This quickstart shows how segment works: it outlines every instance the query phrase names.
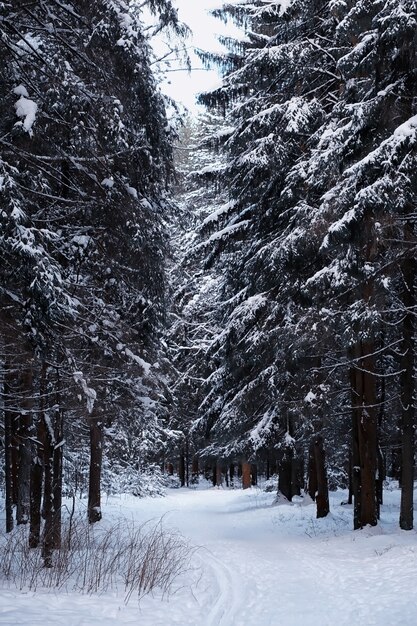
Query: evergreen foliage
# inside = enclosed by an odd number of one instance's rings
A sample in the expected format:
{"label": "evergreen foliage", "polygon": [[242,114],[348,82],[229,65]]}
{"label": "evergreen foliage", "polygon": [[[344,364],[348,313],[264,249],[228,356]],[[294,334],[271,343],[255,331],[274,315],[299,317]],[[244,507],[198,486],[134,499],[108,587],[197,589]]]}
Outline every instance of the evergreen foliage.
{"label": "evergreen foliage", "polygon": [[[173,133],[166,118],[165,104],[151,67],[154,60],[150,39],[153,34],[142,25],[146,10],[158,20],[157,31],[167,27],[173,36],[185,34],[170,0],[131,5],[122,0],[63,3],[51,0],[25,5],[14,1],[1,4],[1,185],[0,268],[1,276],[1,357],[3,364],[4,400],[11,416],[9,428],[12,439],[20,441],[19,451],[12,452],[10,460],[12,488],[18,491],[21,480],[14,474],[13,454],[35,464],[38,457],[44,472],[44,500],[50,502],[56,518],[62,479],[62,449],[65,436],[68,446],[68,465],[79,478],[86,472],[86,451],[91,445],[89,521],[100,519],[100,478],[104,429],[107,435],[108,457],[137,470],[160,450],[164,436],[164,381],[157,363],[160,349],[157,338],[165,319],[165,259],[167,246],[166,223],[172,203],[166,189],[173,177],[172,152]],[[47,524],[44,537],[45,564],[51,563]],[[31,442],[33,433],[38,432],[37,452]],[[10,390],[23,385],[20,397]]]}
{"label": "evergreen foliage", "polygon": [[[378,454],[377,431],[396,433],[387,413],[394,407],[398,411],[398,387],[412,399],[414,382],[404,382],[399,370],[413,372],[413,320],[409,320],[407,347],[404,343],[403,319],[411,314],[414,277],[412,263],[415,245],[413,208],[416,196],[416,39],[414,3],[292,1],[288,6],[276,1],[226,5],[215,13],[223,19],[234,19],[246,29],[242,42],[227,41],[231,52],[220,62],[225,76],[219,89],[201,95],[201,102],[226,115],[226,124],[234,130],[224,140],[225,167],[217,174],[221,185],[229,191],[230,203],[219,228],[211,237],[212,247],[208,256],[225,278],[222,293],[221,330],[207,351],[214,370],[208,382],[203,417],[198,420],[210,437],[205,453],[228,459],[275,457],[292,475],[286,497],[298,492],[296,457],[306,458],[309,435],[324,437],[331,446],[330,464],[348,476],[347,436],[353,436],[355,500],[355,526],[377,522],[375,473]],[[410,358],[407,365],[400,361],[399,341]]]}

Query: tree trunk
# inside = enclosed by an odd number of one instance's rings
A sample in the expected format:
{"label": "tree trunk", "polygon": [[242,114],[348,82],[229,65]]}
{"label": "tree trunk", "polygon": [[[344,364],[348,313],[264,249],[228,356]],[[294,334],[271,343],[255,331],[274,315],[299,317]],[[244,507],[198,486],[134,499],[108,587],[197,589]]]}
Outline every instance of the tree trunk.
{"label": "tree trunk", "polygon": [[47,391],[46,384],[46,366],[43,362],[40,374],[39,387],[39,415],[37,420],[36,433],[36,453],[32,461],[31,474],[30,526],[29,541],[29,548],[37,548],[41,540],[41,516],[42,486],[44,470],[44,452],[46,435],[45,430],[45,422],[44,418],[46,403],[46,395]]}
{"label": "tree trunk", "polygon": [[319,435],[315,437],[314,444],[314,450],[317,484],[317,493],[316,497],[317,513],[317,518],[321,518],[326,517],[329,512],[329,499],[328,484],[325,460],[325,454],[322,437]]}
{"label": "tree trunk", "polygon": [[211,481],[214,488],[217,484],[217,477],[216,466],[214,463],[211,468]]}
{"label": "tree trunk", "polygon": [[[414,321],[415,291],[414,287],[415,273],[415,260],[409,257],[402,264],[404,287],[402,297],[405,313],[403,324],[402,359],[401,368],[401,393],[402,415],[402,449],[401,484],[400,527],[404,530],[413,530],[413,497],[414,475],[414,343]],[[405,241],[413,240],[413,227],[408,221],[405,226]]]}
{"label": "tree trunk", "polygon": [[[352,407],[352,437],[351,442],[352,446],[351,455],[351,464],[352,474],[351,478],[352,484],[353,503],[354,505],[353,516],[354,530],[361,528],[361,486],[360,465],[358,425],[360,422],[360,414],[362,398],[362,379],[359,370],[353,365],[350,370],[351,393]],[[352,356],[356,359],[359,358],[359,350],[357,346],[352,352]]]}
{"label": "tree trunk", "polygon": [[41,416],[37,423],[36,436],[37,440],[36,447],[36,453],[32,461],[31,470],[31,484],[30,507],[30,521],[29,544],[29,548],[37,548],[40,542],[41,528],[41,509],[42,491],[43,469],[43,452],[44,430],[43,425],[45,424]]}
{"label": "tree trunk", "polygon": [[303,465],[302,458],[296,454],[295,449],[294,451],[292,462],[291,479],[291,484],[292,496],[296,495],[300,497],[303,484]]}
{"label": "tree trunk", "polygon": [[198,483],[199,475],[199,462],[198,458],[195,454],[192,459],[192,476],[191,480],[192,484],[194,484]]}
{"label": "tree trunk", "polygon": [[353,472],[352,453],[352,449],[349,450],[348,467],[348,503],[350,506],[353,502],[353,490],[354,492],[353,485]]}
{"label": "tree trunk", "polygon": [[293,467],[293,462],[294,450],[292,446],[287,446],[284,450],[283,456],[280,464],[279,473],[278,490],[284,495],[287,500],[291,501],[293,494],[292,489]]}
{"label": "tree trunk", "polygon": [[185,478],[185,460],[184,449],[182,448],[180,452],[179,461],[178,474],[180,481],[181,487],[185,486],[186,479]]}
{"label": "tree trunk", "polygon": [[4,366],[5,372],[3,389],[4,397],[4,414],[5,446],[5,503],[6,525],[6,533],[12,532],[14,526],[13,519],[13,478],[12,455],[12,436],[13,416],[10,410],[11,398],[11,388],[9,384],[10,379],[9,364],[5,362]]}
{"label": "tree trunk", "polygon": [[251,466],[248,462],[244,461],[242,463],[242,489],[246,489],[251,487]]}
{"label": "tree trunk", "polygon": [[22,377],[22,390],[23,398],[19,432],[19,461],[18,484],[18,493],[16,517],[17,524],[27,524],[30,518],[30,481],[32,457],[32,447],[31,438],[33,402],[33,371],[31,366],[24,370]]}
{"label": "tree trunk", "polygon": [[[380,445],[378,445],[377,458],[378,471],[377,474],[377,494],[378,514],[378,518],[380,514],[380,507],[383,503],[383,487],[386,476],[386,465],[384,456]],[[383,376],[380,381],[380,395],[379,402],[380,406],[378,418],[378,430],[381,434],[383,428],[385,413],[386,387],[386,380]],[[381,342],[382,346],[384,342],[384,337]]]}
{"label": "tree trunk", "polygon": [[402,455],[401,445],[397,445],[396,441],[398,437],[395,437],[395,442],[391,448],[391,459],[389,475],[391,477],[398,481],[399,488],[401,488],[401,453]]}
{"label": "tree trunk", "polygon": [[63,434],[64,418],[61,406],[59,375],[56,382],[57,386],[56,397],[56,408],[54,418],[54,434],[55,444],[53,454],[53,486],[52,490],[53,506],[53,540],[54,548],[57,549],[61,548],[62,523],[61,519],[62,515],[62,485],[63,463],[63,455],[64,433]]}
{"label": "tree trunk", "polygon": [[234,485],[235,469],[235,466],[232,462],[229,467],[230,485],[233,489]]}
{"label": "tree trunk", "polygon": [[308,465],[308,493],[312,500],[315,501],[318,488],[317,479],[317,472],[315,450],[315,438],[310,442],[309,450]]}
{"label": "tree trunk", "polygon": [[356,360],[351,379],[353,384],[352,394],[353,398],[353,428],[352,453],[353,475],[354,509],[354,528],[358,529],[368,524],[373,526],[377,524],[378,512],[376,489],[377,450],[377,433],[376,394],[374,370],[374,343],[369,341],[367,342],[359,341],[355,348],[355,356]]}
{"label": "tree trunk", "polygon": [[190,461],[189,443],[188,436],[185,443],[185,482],[187,487],[189,487],[190,483],[189,471]]}
{"label": "tree trunk", "polygon": [[363,404],[361,420],[359,427],[359,446],[361,461],[361,471],[362,525],[376,525],[378,517],[377,512],[376,483],[377,455],[377,428],[376,403],[376,392],[374,370],[374,358],[372,354],[374,351],[374,343],[368,342],[363,344],[362,374],[363,380]]}
{"label": "tree trunk", "polygon": [[89,480],[88,507],[88,519],[89,523],[96,523],[102,519],[101,504],[101,480],[102,458],[103,432],[103,425],[101,420],[91,415],[89,420],[90,430],[90,457]]}
{"label": "tree trunk", "polygon": [[[45,520],[42,539],[42,556],[44,560],[44,567],[48,568],[52,567],[52,558],[54,545],[53,528],[53,457],[55,444],[54,437],[54,433],[50,418],[45,408],[42,412],[43,430],[43,450],[44,482],[43,515]],[[41,380],[41,388],[44,388],[46,393],[47,384],[46,377],[46,366],[44,365],[42,369]]]}
{"label": "tree trunk", "polygon": [[217,460],[215,469],[216,473],[216,486],[220,487],[221,485],[222,487],[222,466],[221,461],[218,461]]}
{"label": "tree trunk", "polygon": [[[19,416],[16,414],[11,414],[11,476],[12,498],[12,504],[16,506],[18,501],[19,469]],[[14,398],[16,405],[16,392]]]}
{"label": "tree trunk", "polygon": [[257,465],[255,464],[251,464],[251,485],[253,486],[257,486],[258,478]]}
{"label": "tree trunk", "polygon": [[380,446],[378,446],[377,453],[377,467],[378,467],[376,484],[377,494],[378,514],[379,518],[379,509],[383,502],[383,489],[384,481],[386,477],[384,457]]}

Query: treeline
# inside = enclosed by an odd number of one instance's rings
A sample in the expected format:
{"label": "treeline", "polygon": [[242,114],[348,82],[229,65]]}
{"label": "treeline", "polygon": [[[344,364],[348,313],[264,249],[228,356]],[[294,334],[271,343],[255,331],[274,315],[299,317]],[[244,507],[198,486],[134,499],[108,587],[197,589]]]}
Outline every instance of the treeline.
{"label": "treeline", "polygon": [[[224,38],[228,53],[202,56],[208,64],[217,64],[223,71],[223,85],[199,98],[213,112],[224,116],[223,126],[201,142],[214,148],[211,167],[201,164],[198,179],[215,180],[221,193],[209,214],[197,206],[201,218],[181,263],[194,277],[184,277],[177,291],[177,312],[173,328],[172,359],[181,374],[181,402],[189,408],[182,426],[191,453],[224,465],[241,461],[278,467],[280,491],[290,500],[306,483],[313,499],[318,495],[318,515],[327,514],[327,485],[348,487],[354,504],[354,528],[377,524],[385,472],[400,480],[402,491],[400,528],[413,528],[416,270],[417,130],[417,9],[413,0],[350,0],[346,2],[319,0],[295,0],[288,5],[273,0],[233,3],[214,12],[223,20],[232,19],[243,29],[242,41]],[[325,474],[324,448],[330,477]]]}
{"label": "treeline", "polygon": [[172,132],[166,118],[165,103],[153,73],[152,34],[168,28],[172,36],[186,33],[169,0],[148,1],[134,6],[121,0],[69,1],[47,0],[24,3],[12,1],[0,3],[0,334],[1,436],[4,443],[7,531],[12,530],[15,504],[17,524],[30,523],[30,546],[35,547],[42,541],[46,566],[51,564],[52,549],[59,545],[64,451],[66,460],[65,488],[74,490],[80,481],[88,481],[88,516],[91,523],[101,519],[100,490],[104,430],[107,434],[108,462],[119,468],[129,464],[138,468],[162,445],[165,408],[163,375],[157,363],[159,350],[157,336],[165,318],[166,302],[165,258],[167,243],[166,225],[171,210],[166,188],[172,177]]}

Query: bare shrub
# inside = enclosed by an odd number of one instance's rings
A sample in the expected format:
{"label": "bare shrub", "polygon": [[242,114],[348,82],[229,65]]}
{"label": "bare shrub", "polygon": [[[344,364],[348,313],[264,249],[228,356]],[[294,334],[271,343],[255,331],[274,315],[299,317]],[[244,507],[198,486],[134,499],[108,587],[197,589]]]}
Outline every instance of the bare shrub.
{"label": "bare shrub", "polygon": [[164,528],[162,521],[146,523],[138,526],[134,521],[124,520],[109,526],[92,526],[80,518],[74,518],[70,523],[64,524],[61,548],[53,552],[53,568],[45,568],[40,548],[32,549],[28,547],[27,529],[19,525],[12,533],[0,537],[0,578],[14,588],[34,590],[41,588],[51,588],[76,591],[89,594],[124,589],[126,603],[134,595],[140,598],[158,588],[164,595],[171,593],[175,579],[190,568],[191,549],[183,537],[177,532]]}

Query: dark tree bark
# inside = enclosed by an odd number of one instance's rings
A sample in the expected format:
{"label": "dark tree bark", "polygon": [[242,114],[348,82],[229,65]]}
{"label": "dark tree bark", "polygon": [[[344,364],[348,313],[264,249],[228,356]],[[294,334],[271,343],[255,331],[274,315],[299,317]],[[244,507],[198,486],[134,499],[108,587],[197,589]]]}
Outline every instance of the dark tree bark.
{"label": "dark tree bark", "polygon": [[11,376],[9,369],[9,364],[6,362],[4,366],[5,372],[3,389],[4,395],[5,453],[5,502],[6,524],[6,533],[12,532],[14,526],[13,519],[13,476],[12,453],[12,439],[13,415],[10,409],[11,399],[11,388],[9,383]]}
{"label": "dark tree bark", "polygon": [[292,496],[296,495],[299,496],[301,495],[301,491],[303,487],[303,476],[304,470],[302,458],[296,454],[295,449],[292,461],[291,481],[292,485]]}
{"label": "dark tree bark", "polygon": [[352,492],[354,491],[353,484],[353,472],[352,453],[352,449],[349,450],[348,467],[348,503],[350,506],[353,502],[354,493]]}
{"label": "dark tree bark", "polygon": [[[414,323],[415,289],[414,285],[415,277],[415,260],[408,257],[403,263],[402,269],[404,285],[402,299],[405,310],[403,322],[403,330],[401,376],[402,432],[401,494],[400,517],[400,527],[404,530],[413,530],[413,498],[414,476]],[[407,242],[413,241],[413,227],[408,221],[405,226],[405,238]]]}
{"label": "dark tree bark", "polygon": [[16,516],[16,520],[17,524],[28,524],[30,517],[30,481],[32,457],[32,445],[31,441],[32,429],[33,395],[33,370],[31,365],[23,371],[22,378],[22,393],[23,397],[22,406],[22,411],[20,417],[19,440],[19,461],[18,484],[18,494]]}
{"label": "dark tree bark", "polygon": [[[11,473],[12,495],[12,504],[16,506],[18,501],[19,469],[19,428],[20,418],[16,413],[12,413],[11,416]],[[14,396],[16,401],[16,392]]]}
{"label": "dark tree bark", "polygon": [[[352,488],[354,508],[353,513],[354,529],[358,529],[362,527],[361,518],[361,478],[360,465],[359,442],[359,432],[358,425],[360,422],[362,395],[362,379],[359,371],[354,365],[350,371],[351,392],[352,404],[352,446],[351,457],[352,479]],[[359,359],[359,350],[357,346],[351,355]]]}
{"label": "dark tree bark", "polygon": [[355,355],[356,361],[351,378],[353,402],[353,422],[352,453],[354,505],[354,528],[359,529],[368,524],[373,526],[377,524],[378,512],[376,489],[377,447],[376,391],[374,369],[374,343],[359,341],[355,348]]}
{"label": "dark tree bark", "polygon": [[216,477],[216,486],[222,486],[222,465],[221,461],[218,460],[216,463],[215,469]]}
{"label": "dark tree bark", "polygon": [[[377,483],[376,487],[377,491],[378,517],[380,513],[380,507],[383,503],[383,489],[384,481],[386,478],[386,465],[384,456],[380,445],[378,445],[377,456],[377,464],[378,468],[377,475]],[[384,377],[382,377],[380,383],[380,395],[379,402],[380,406],[378,418],[378,430],[380,434],[382,432],[385,413],[386,386]]]}
{"label": "dark tree bark", "polygon": [[317,511],[317,518],[322,518],[327,516],[330,510],[329,505],[329,498],[327,474],[326,469],[324,445],[323,444],[323,438],[319,435],[315,437],[314,444],[314,450],[317,484],[317,493],[316,497]]}
{"label": "dark tree bark", "polygon": [[217,469],[215,463],[211,468],[211,481],[214,488],[217,484]]}
{"label": "dark tree bark", "polygon": [[195,454],[192,459],[192,476],[191,481],[194,485],[198,482],[199,474],[199,462],[198,458]]}
{"label": "dark tree bark", "polygon": [[41,508],[42,492],[43,470],[43,443],[45,438],[44,433],[44,422],[41,416],[37,421],[36,437],[37,441],[36,446],[36,453],[32,461],[31,472],[30,517],[29,548],[37,548],[40,542],[41,528]]}
{"label": "dark tree bark", "polygon": [[278,489],[290,502],[293,495],[292,483],[293,473],[293,462],[294,450],[292,446],[287,446],[284,450],[279,469],[279,474]]}
{"label": "dark tree bark", "polygon": [[189,487],[190,481],[189,473],[190,467],[190,460],[189,441],[187,436],[185,443],[185,482],[187,487]]}
{"label": "dark tree bark", "polygon": [[180,452],[179,461],[178,474],[180,481],[181,487],[184,487],[186,482],[185,471],[185,458],[184,449],[182,448]]}
{"label": "dark tree bark", "polygon": [[[401,456],[402,454],[401,445],[394,444],[391,449],[390,468],[389,475],[396,480],[398,480],[399,486],[401,489]],[[397,437],[394,438],[397,439]]]}
{"label": "dark tree bark", "polygon": [[362,525],[376,525],[378,520],[376,490],[377,448],[376,390],[374,371],[375,367],[373,354],[374,350],[374,344],[370,342],[363,344],[362,374],[363,378],[363,404],[361,420],[359,427],[359,446],[361,461],[361,478],[362,486],[361,490],[362,504]]}
{"label": "dark tree bark", "polygon": [[377,468],[378,466],[376,484],[377,495],[378,515],[379,519],[380,507],[383,503],[383,490],[384,480],[386,479],[385,462],[383,453],[380,446],[378,446],[377,453]]}
{"label": "dark tree bark", "polygon": [[251,487],[251,466],[248,462],[244,461],[242,463],[242,489],[246,489]]}
{"label": "dark tree bark", "polygon": [[63,431],[64,425],[64,415],[61,407],[60,386],[60,382],[59,375],[57,375],[56,385],[56,406],[54,418],[54,437],[55,443],[53,453],[53,485],[52,490],[53,512],[53,540],[54,548],[58,550],[61,546],[62,522],[62,485],[63,463],[64,435]]}
{"label": "dark tree bark", "polygon": [[312,500],[315,501],[318,488],[317,479],[317,472],[315,450],[315,442],[313,437],[309,447],[308,468],[308,493]]}
{"label": "dark tree bark", "polygon": [[29,548],[37,548],[41,540],[41,517],[42,486],[44,470],[44,454],[46,434],[45,431],[45,418],[46,396],[47,392],[46,383],[46,365],[43,363],[41,368],[39,382],[39,414],[36,427],[36,452],[32,461],[31,474],[30,524]]}
{"label": "dark tree bark", "polygon": [[257,466],[256,464],[251,464],[251,484],[252,486],[256,486],[258,481],[258,477]]}
{"label": "dark tree bark", "polygon": [[96,417],[92,414],[90,417],[90,459],[89,482],[88,505],[88,519],[89,523],[96,523],[102,519],[101,504],[101,480],[102,458],[103,434],[103,425],[102,420]]}
{"label": "dark tree bark", "polygon": [[[323,414],[319,403],[316,407],[315,402],[309,406],[308,412],[313,430],[313,435],[310,442],[308,453],[307,487],[309,496],[316,502],[316,512],[317,518],[325,517],[329,512],[328,484],[325,460],[324,444],[322,435],[323,429]],[[323,382],[322,369],[322,359],[316,355],[311,358],[311,366],[314,377],[314,387],[319,389]],[[300,472],[301,476],[304,472]]]}
{"label": "dark tree bark", "polygon": [[232,462],[229,467],[230,485],[232,487],[234,486],[235,468],[235,466]]}
{"label": "dark tree bark", "polygon": [[294,495],[300,495],[302,486],[302,482],[301,475],[302,471],[301,460],[297,456],[293,438],[294,432],[292,416],[287,415],[287,430],[285,443],[283,447],[281,459],[279,465],[279,472],[278,489],[290,502]]}
{"label": "dark tree bark", "polygon": [[43,452],[44,470],[44,491],[43,506],[44,526],[42,538],[42,556],[44,560],[44,566],[48,568],[52,566],[52,558],[54,546],[53,529],[53,456],[54,444],[52,426],[49,417],[45,411],[42,415],[44,425],[44,448]]}
{"label": "dark tree bark", "polygon": [[222,470],[224,474],[225,483],[227,488],[229,488],[230,484],[228,467],[226,463],[222,468]]}

